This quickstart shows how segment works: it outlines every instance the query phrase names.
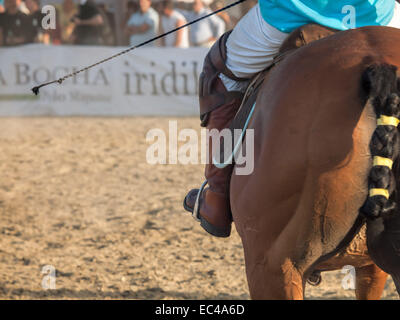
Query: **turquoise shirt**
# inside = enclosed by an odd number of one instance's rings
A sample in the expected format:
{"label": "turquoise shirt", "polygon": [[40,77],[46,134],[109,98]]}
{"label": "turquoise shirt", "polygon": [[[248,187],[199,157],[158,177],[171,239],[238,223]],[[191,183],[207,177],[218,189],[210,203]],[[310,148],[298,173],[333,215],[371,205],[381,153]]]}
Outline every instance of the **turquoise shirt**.
{"label": "turquoise shirt", "polygon": [[282,32],[289,33],[301,26],[310,23],[315,23],[339,30],[345,30],[356,27],[379,25],[383,26],[388,25],[393,17],[395,4],[395,0],[259,0],[260,7],[262,16],[266,22]]}

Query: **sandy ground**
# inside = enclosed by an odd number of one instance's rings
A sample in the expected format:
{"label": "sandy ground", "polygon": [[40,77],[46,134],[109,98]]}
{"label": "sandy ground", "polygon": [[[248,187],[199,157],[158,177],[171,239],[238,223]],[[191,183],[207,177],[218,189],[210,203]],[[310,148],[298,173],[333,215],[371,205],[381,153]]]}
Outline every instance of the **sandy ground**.
{"label": "sandy ground", "polygon": [[[203,165],[151,165],[146,163],[146,151],[150,144],[144,138],[149,129],[157,128],[168,129],[168,119],[149,118],[106,119],[102,118],[27,118],[23,119],[0,119],[0,299],[9,299],[249,299],[241,243],[235,230],[229,239],[216,239],[206,235],[193,219],[183,211],[181,203],[187,190],[200,184],[203,179]],[[323,274],[323,283],[318,287],[306,287],[306,297],[310,299],[354,299],[354,291],[342,289],[341,284],[344,275],[338,271]],[[56,290],[42,289],[42,267],[51,264],[56,270]],[[198,118],[178,119],[178,128],[198,128]],[[384,295],[385,300],[398,298],[391,280],[387,283]]]}

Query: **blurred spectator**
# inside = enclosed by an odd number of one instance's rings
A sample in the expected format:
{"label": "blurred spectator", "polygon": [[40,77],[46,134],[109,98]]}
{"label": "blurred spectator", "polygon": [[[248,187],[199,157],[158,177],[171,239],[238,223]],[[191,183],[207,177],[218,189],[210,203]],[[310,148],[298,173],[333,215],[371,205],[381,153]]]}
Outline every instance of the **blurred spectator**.
{"label": "blurred spectator", "polygon": [[[129,20],[131,16],[139,10],[139,7],[136,1],[130,0],[127,4],[127,10],[125,14],[125,16],[120,26],[123,28],[121,29],[125,29]],[[130,41],[129,36],[125,33],[124,33],[123,45],[129,45]]]}
{"label": "blurred spectator", "polygon": [[[219,12],[217,15],[224,21],[226,30],[230,30],[234,28],[234,27],[238,21],[232,17],[230,15],[227,10],[226,10]],[[216,11],[223,8],[225,5],[223,1],[221,0],[215,0],[210,6],[210,8],[214,11]]]}
{"label": "blurred spectator", "polygon": [[29,17],[28,21],[30,25],[29,31],[26,35],[28,43],[42,43],[49,44],[50,40],[49,33],[42,28],[42,21],[45,16],[41,11],[40,7],[39,0],[25,0],[26,7],[29,11]]}
{"label": "blurred spectator", "polygon": [[29,10],[26,6],[25,2],[23,1],[21,1],[18,7],[20,12],[27,14],[25,15],[29,15]]}
{"label": "blurred spectator", "polygon": [[[4,12],[5,11],[4,8],[4,0],[0,0],[0,14]],[[3,41],[3,36],[1,30],[1,26],[0,29],[0,46],[2,45]]]}
{"label": "blurred spectator", "polygon": [[28,16],[20,11],[19,8],[21,4],[21,0],[4,0],[5,12],[0,14],[0,21],[1,45],[6,46],[12,46],[27,43],[28,39],[25,35],[30,34],[30,30],[29,20]]}
{"label": "blurred spectator", "polygon": [[108,5],[103,3],[98,6],[101,15],[102,15],[104,22],[103,30],[102,35],[104,44],[107,45],[112,46],[116,44],[116,35],[115,22],[114,13],[109,10]]}
{"label": "blurred spectator", "polygon": [[71,37],[74,29],[74,25],[72,22],[72,18],[78,14],[78,7],[73,0],[65,0],[60,4],[55,5],[57,12],[57,21],[60,31],[61,42],[64,44],[67,44],[71,42]]}
{"label": "blurred spectator", "polygon": [[[225,31],[225,24],[223,20],[217,16],[213,15],[206,19],[204,19],[190,26],[190,44],[193,46],[211,47],[215,40],[219,38]],[[195,0],[193,6],[193,11],[189,20],[190,21],[203,17],[211,12],[211,10],[205,6],[202,0]]]}
{"label": "blurred spectator", "polygon": [[[159,20],[159,16],[157,12],[151,7],[151,0],[139,0],[139,11],[133,14],[130,18],[127,24],[125,31],[130,38],[130,45],[132,46],[137,45],[156,36],[158,32]],[[147,45],[149,46],[154,45],[154,42]]]}
{"label": "blurred spectator", "polygon": [[152,5],[150,6],[159,14],[159,18],[161,16],[163,9],[163,0],[155,0],[157,1],[152,1]]}
{"label": "blurred spectator", "polygon": [[177,11],[183,15],[188,22],[191,18],[192,16],[191,12],[193,8],[193,5],[190,3],[183,1],[178,1],[180,0],[176,1],[174,6],[176,11]]}
{"label": "blurred spectator", "polygon": [[[187,22],[184,16],[176,10],[174,8],[173,0],[165,0],[162,4],[161,29],[160,33],[162,34],[169,31],[182,26],[186,24]],[[168,47],[189,48],[189,43],[188,28],[183,28],[173,33],[169,34],[162,38],[162,45]]]}
{"label": "blurred spectator", "polygon": [[80,45],[103,45],[102,33],[102,29],[104,25],[104,21],[102,16],[99,10],[93,0],[80,0],[80,3],[78,15],[72,18],[75,25],[74,31],[72,36],[73,40],[73,43]]}
{"label": "blurred spectator", "polygon": [[127,9],[128,9],[127,13],[131,15],[128,16],[129,19],[130,17],[130,16],[139,10],[139,6],[137,2],[132,0],[130,0],[129,2],[128,0]]}

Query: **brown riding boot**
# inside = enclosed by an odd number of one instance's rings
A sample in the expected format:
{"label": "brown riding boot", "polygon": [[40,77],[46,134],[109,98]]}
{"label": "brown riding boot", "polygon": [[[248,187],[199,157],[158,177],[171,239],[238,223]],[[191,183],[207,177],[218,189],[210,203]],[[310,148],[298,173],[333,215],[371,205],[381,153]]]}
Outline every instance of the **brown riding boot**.
{"label": "brown riding boot", "polygon": [[[205,174],[209,187],[203,190],[199,202],[199,217],[201,225],[207,232],[217,237],[229,237],[231,230],[232,216],[230,211],[229,190],[229,183],[233,167],[232,163],[223,169],[216,168],[212,163],[212,146],[210,142],[209,157],[209,164],[206,165]],[[241,98],[236,98],[231,101],[212,111],[209,115],[207,122],[207,130],[216,129],[220,131],[225,128],[227,128],[237,112],[241,102]],[[184,201],[184,208],[188,211],[193,213],[194,208],[199,189],[194,189],[189,192]],[[219,78],[215,83],[219,91],[226,90]],[[219,157],[214,158],[219,159]]]}
{"label": "brown riding boot", "polygon": [[[248,79],[241,79],[236,77],[226,66],[227,53],[226,42],[231,32],[227,32],[219,38],[209,51],[204,61],[203,68],[199,82],[200,117],[202,122],[201,125],[209,130],[214,129],[221,130],[228,127],[237,112],[239,108],[243,97],[243,93],[239,91],[227,91],[223,83],[219,77],[221,73],[227,77],[236,81],[248,81]],[[198,207],[195,208],[199,189],[194,189],[189,192],[184,200],[184,208],[188,211],[192,213],[196,220],[200,220],[201,225],[206,231],[215,236],[220,237],[229,237],[231,230],[232,218],[229,199],[229,187],[230,177],[233,169],[233,165],[229,165],[221,170],[212,164],[212,145],[210,145],[208,164],[206,165],[205,174],[209,187],[203,190],[199,198]]]}

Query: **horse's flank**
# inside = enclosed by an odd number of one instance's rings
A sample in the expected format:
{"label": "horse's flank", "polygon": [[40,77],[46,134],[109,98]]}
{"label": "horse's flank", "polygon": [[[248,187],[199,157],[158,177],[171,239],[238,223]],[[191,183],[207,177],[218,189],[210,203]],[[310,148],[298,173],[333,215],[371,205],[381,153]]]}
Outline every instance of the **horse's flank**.
{"label": "horse's flank", "polygon": [[[368,27],[339,33],[297,50],[271,71],[269,79],[258,96],[256,109],[250,127],[255,131],[255,170],[251,176],[233,176],[231,183],[231,197],[232,211],[236,227],[242,239],[245,253],[247,275],[252,298],[303,298],[304,281],[317,264],[323,264],[322,257],[327,257],[337,249],[354,225],[359,214],[359,210],[367,198],[368,188],[367,182],[371,164],[369,144],[376,125],[376,116],[361,85],[361,77],[366,68],[373,63],[385,63],[400,67],[400,30],[381,27]],[[289,282],[295,285],[281,286]]]}

